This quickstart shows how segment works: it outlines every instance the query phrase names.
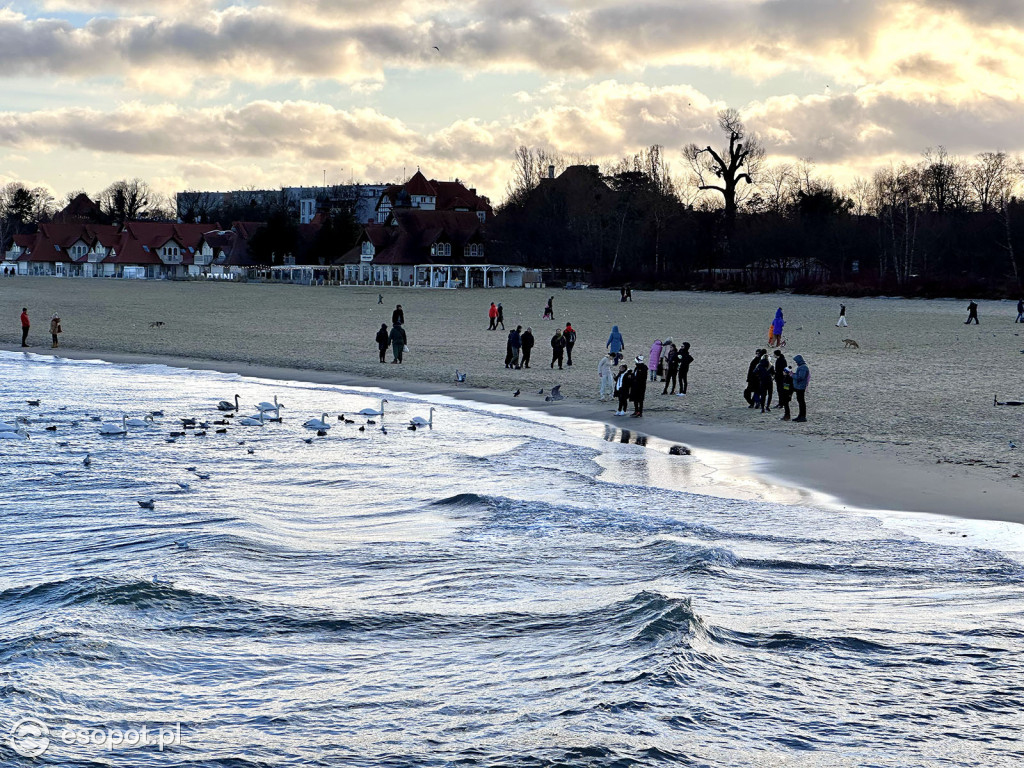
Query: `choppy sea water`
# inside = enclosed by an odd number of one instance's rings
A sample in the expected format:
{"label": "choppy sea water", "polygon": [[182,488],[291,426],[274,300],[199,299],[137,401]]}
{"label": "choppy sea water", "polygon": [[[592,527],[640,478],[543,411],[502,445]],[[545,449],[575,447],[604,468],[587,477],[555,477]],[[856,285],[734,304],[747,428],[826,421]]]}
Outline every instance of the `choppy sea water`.
{"label": "choppy sea water", "polygon": [[[380,402],[374,393],[151,366],[121,366],[0,353],[0,423],[28,415],[28,441],[0,440],[0,764],[7,766],[607,766],[1012,766],[1024,759],[1024,577],[1020,530],[933,518],[908,521],[770,501],[727,499],[687,491],[696,457],[668,455],[666,445],[572,422],[463,404],[437,404],[433,429],[405,430],[405,422],[432,403],[390,394],[381,430],[353,413]],[[284,422],[168,440],[183,416],[219,420],[214,404],[237,393],[245,405],[280,397]],[[100,437],[92,415],[112,422],[157,410],[165,415],[123,437]],[[173,736],[167,743],[124,744],[141,726]],[[318,438],[301,423],[326,411],[333,428]],[[22,755],[49,738],[42,756]]]}

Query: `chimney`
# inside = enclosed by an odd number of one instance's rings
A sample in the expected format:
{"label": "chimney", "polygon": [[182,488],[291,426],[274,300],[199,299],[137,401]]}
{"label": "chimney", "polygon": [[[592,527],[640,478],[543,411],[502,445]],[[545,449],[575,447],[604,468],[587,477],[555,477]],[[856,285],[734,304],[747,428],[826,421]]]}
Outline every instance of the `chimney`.
{"label": "chimney", "polygon": [[554,179],[555,177],[555,166],[553,165],[549,165],[548,168],[548,178],[550,179]]}
{"label": "chimney", "polygon": [[470,191],[470,194],[475,196],[477,193],[477,192],[476,188],[470,188],[469,193]]}

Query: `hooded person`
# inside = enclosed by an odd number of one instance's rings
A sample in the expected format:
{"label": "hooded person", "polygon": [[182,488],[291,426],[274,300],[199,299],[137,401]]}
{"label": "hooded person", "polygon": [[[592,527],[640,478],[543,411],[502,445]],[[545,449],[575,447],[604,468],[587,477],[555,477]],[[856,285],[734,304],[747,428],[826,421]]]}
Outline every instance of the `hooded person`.
{"label": "hooded person", "polygon": [[664,386],[662,394],[670,394],[669,389],[671,384],[671,394],[675,394],[676,389],[679,363],[678,354],[678,350],[671,338],[667,338],[663,345],[664,373]]}
{"label": "hooded person", "polygon": [[563,358],[566,342],[561,330],[557,329],[551,340],[552,354],[552,359],[550,367],[553,368],[557,362],[560,371],[563,367]]}
{"label": "hooded person", "polygon": [[793,392],[793,385],[792,370],[786,365],[779,374],[778,383],[778,405],[784,409],[784,414],[780,419],[786,421],[791,420],[790,408],[790,404]]}
{"label": "hooded person", "polygon": [[761,357],[765,351],[759,348],[755,352],[754,356],[748,365],[748,369],[746,379],[746,387],[742,394],[748,403],[748,407],[753,408],[754,406],[753,396],[756,389],[756,380],[755,371]]}
{"label": "hooded person", "polygon": [[799,409],[798,416],[792,421],[799,422],[806,422],[806,408],[805,397],[806,391],[809,385],[810,377],[809,369],[804,359],[801,355],[794,355],[794,362],[797,367],[793,376],[793,390],[797,399]]}
{"label": "hooded person", "polygon": [[616,365],[622,358],[622,351],[624,348],[624,341],[617,325],[612,328],[606,347],[615,357]]}
{"label": "hooded person", "polygon": [[773,337],[773,341],[776,346],[781,345],[782,333],[785,322],[783,318],[783,311],[781,307],[779,307],[771,324],[771,333]]}
{"label": "hooded person", "polygon": [[651,382],[656,381],[657,371],[661,364],[661,359],[663,347],[663,342],[660,340],[655,340],[651,347],[648,359],[648,365],[650,380]]}
{"label": "hooded person", "polygon": [[633,417],[642,417],[647,383],[647,367],[642,356],[638,355],[635,359],[635,364],[633,381],[630,394],[630,399],[634,404],[634,410]]}
{"label": "hooded person", "polygon": [[488,330],[497,330],[497,325],[498,311],[495,303],[491,302],[488,312],[489,323]]}
{"label": "hooded person", "polygon": [[[779,396],[779,403],[781,406],[782,389],[781,391],[783,373],[789,364],[781,350],[777,349],[774,352],[774,362],[773,366],[774,372],[774,380]],[[790,384],[790,394],[792,389]]]}
{"label": "hooded person", "polygon": [[387,349],[389,344],[389,334],[386,322],[382,323],[381,326],[376,335],[375,340],[377,344],[379,353],[379,361],[382,363],[386,362],[385,358]]}

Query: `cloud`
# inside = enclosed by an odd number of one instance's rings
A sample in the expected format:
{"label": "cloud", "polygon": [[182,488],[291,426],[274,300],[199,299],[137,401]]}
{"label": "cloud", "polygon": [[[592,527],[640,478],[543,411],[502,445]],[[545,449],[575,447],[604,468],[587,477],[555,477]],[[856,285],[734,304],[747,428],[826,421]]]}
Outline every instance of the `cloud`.
{"label": "cloud", "polygon": [[[146,91],[170,71],[179,88],[201,77],[225,77],[248,83],[277,82],[306,78],[347,82],[382,82],[387,69],[451,68],[466,73],[528,71],[549,75],[600,77],[616,72],[683,65],[726,71],[757,81],[785,72],[800,72],[855,86],[895,79],[912,87],[943,93],[970,85],[991,92],[1022,92],[1013,74],[1024,66],[1024,6],[1012,0],[870,0],[838,3],[818,0],[705,0],[646,2],[565,0],[556,4],[480,1],[415,3],[410,0],[383,0],[368,14],[365,4],[349,0],[264,0],[243,2],[141,0],[88,0],[85,7],[109,13],[78,25],[60,18],[31,18],[10,10],[0,10],[0,70],[10,74],[57,75],[72,78],[115,77]],[[48,8],[82,10],[81,3],[49,1]]]}

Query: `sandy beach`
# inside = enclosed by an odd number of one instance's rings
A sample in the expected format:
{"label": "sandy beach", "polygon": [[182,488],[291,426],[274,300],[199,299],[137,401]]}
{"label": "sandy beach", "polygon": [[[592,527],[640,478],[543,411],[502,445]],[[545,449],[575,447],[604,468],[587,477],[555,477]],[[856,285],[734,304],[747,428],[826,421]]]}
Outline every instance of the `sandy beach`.
{"label": "sandy beach", "polygon": [[[271,377],[378,386],[541,408],[557,414],[622,424],[679,442],[749,455],[782,478],[838,497],[848,504],[1024,522],[1024,459],[1024,408],[994,407],[992,398],[1024,400],[1024,326],[1015,324],[1012,302],[981,302],[979,326],[964,326],[966,302],[886,299],[846,300],[850,328],[835,328],[839,299],[806,296],[634,292],[634,302],[622,304],[617,291],[507,290],[447,291],[383,288],[384,304],[377,304],[378,289],[248,284],[81,280],[18,277],[0,281],[0,347],[19,350],[18,314],[27,305],[32,322],[32,352],[51,353],[47,328],[52,313],[59,312],[64,329],[58,354],[84,358],[161,362]],[[647,355],[654,338],[690,342],[693,357],[687,398],[661,396],[661,385],[650,384],[643,420],[614,417],[612,406],[597,402],[597,366],[613,324],[621,327],[628,356]],[[782,423],[777,412],[763,414],[748,409],[742,395],[747,365],[755,348],[766,346],[768,324],[779,305],[785,310],[786,357],[803,354],[812,371],[807,424]],[[506,332],[486,330],[489,302],[503,303],[506,328],[531,326],[537,338],[532,370],[504,369]],[[399,302],[404,307],[410,350],[403,365],[379,364],[373,336]],[[572,368],[550,370],[549,338],[569,320],[579,333]],[[567,400],[548,405],[536,391],[560,384]],[[544,302],[553,294],[556,321],[541,320]],[[455,368],[468,373],[466,386],[453,386]],[[860,348],[845,348],[844,338],[856,339]]]}

